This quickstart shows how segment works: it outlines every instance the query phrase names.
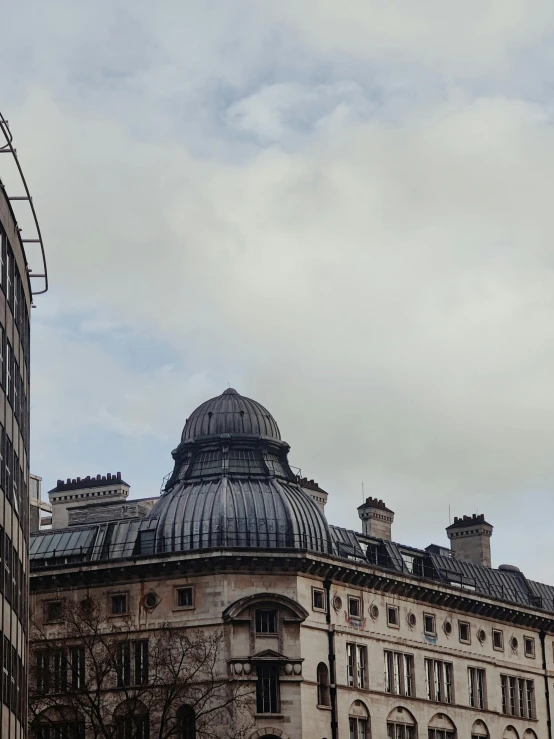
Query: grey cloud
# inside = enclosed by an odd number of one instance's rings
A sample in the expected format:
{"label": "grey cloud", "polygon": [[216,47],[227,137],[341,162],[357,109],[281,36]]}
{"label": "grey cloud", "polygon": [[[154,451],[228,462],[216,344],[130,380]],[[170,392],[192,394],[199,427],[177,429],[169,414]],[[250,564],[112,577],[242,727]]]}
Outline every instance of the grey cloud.
{"label": "grey cloud", "polygon": [[[33,72],[24,93],[12,96],[10,112],[47,241],[53,293],[43,303],[46,326],[35,326],[35,447],[46,433],[55,407],[60,439],[89,424],[125,436],[140,434],[175,442],[167,427],[177,429],[194,405],[230,382],[271,409],[292,447],[292,460],[330,492],[330,518],[354,527],[363,478],[367,494],[377,494],[397,511],[396,536],[423,545],[440,538],[449,515],[482,510],[495,522],[496,559],[512,560],[513,522],[525,518],[528,499],[548,499],[554,482],[551,447],[554,394],[552,390],[552,222],[549,196],[554,144],[548,112],[538,105],[494,95],[473,100],[448,81],[444,95],[413,102],[393,120],[364,114],[376,104],[353,79],[341,89],[318,68],[313,81],[295,79],[295,66],[285,82],[259,78],[276,54],[285,70],[275,39],[287,23],[332,64],[338,53],[388,63],[400,55],[416,64],[444,64],[447,79],[461,67],[493,77],[507,71],[519,49],[542,38],[549,27],[550,7],[542,3],[518,25],[523,5],[511,0],[498,22],[499,3],[470,4],[475,22],[453,17],[427,2],[428,24],[410,14],[375,16],[377,3],[352,4],[360,33],[335,20],[335,3],[302,4],[293,18],[287,2],[274,7],[277,26],[260,9],[250,18],[251,5],[184,4],[171,28],[172,14],[157,14],[149,25],[141,3],[121,28],[122,47],[108,50],[110,13],[99,31],[101,43],[79,56],[78,41],[99,23],[69,20],[77,36],[59,31],[60,51],[47,60],[44,47],[35,53],[55,72],[51,86],[45,73]],[[89,314],[88,328],[117,324],[158,336],[182,354],[184,368],[143,373],[121,366],[97,340],[72,347],[59,322],[71,311]],[[217,134],[222,109],[250,143],[238,156],[236,139]],[[326,121],[289,147],[295,120],[320,121]],[[205,132],[187,136],[186,114],[197,101],[196,119],[209,121]],[[79,74],[61,83],[61,62],[76,57]],[[133,61],[139,40],[146,39],[145,65]],[[539,570],[531,555],[522,552],[518,563]],[[333,115],[343,105],[364,115]],[[206,88],[222,93],[219,102],[202,94]],[[295,54],[303,65],[310,53],[304,48]],[[537,530],[521,535],[530,546]],[[371,26],[367,50],[360,40]],[[105,85],[114,95],[95,97]],[[442,31],[456,21],[450,40]],[[103,64],[117,74],[100,75]],[[305,26],[311,6],[313,29]],[[188,12],[191,22],[180,37]]]}

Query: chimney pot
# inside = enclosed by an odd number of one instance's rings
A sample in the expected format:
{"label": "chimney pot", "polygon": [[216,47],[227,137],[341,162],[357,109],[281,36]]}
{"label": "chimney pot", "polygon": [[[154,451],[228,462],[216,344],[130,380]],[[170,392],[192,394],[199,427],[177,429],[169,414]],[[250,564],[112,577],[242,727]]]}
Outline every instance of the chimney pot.
{"label": "chimney pot", "polygon": [[117,473],[117,479],[121,479],[121,473],[119,470]]}

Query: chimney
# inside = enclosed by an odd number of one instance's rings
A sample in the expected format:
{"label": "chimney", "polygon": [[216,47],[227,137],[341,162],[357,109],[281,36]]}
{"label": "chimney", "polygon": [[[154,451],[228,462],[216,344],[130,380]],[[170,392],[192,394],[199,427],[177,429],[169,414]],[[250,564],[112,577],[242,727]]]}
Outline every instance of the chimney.
{"label": "chimney", "polygon": [[386,507],[383,501],[375,498],[369,497],[365,501],[357,510],[363,526],[362,530],[364,534],[377,538],[391,541],[391,529],[394,518],[394,512]]}
{"label": "chimney", "polygon": [[453,523],[447,527],[446,531],[451,544],[451,549],[457,559],[486,567],[491,567],[491,552],[490,541],[492,534],[493,526],[485,521],[484,514],[470,516],[455,517]]}

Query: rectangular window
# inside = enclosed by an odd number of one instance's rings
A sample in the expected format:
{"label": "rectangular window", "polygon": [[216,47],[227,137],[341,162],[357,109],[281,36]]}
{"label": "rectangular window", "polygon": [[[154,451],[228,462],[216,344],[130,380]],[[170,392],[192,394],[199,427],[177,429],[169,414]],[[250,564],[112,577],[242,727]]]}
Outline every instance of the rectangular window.
{"label": "rectangular window", "polygon": [[385,660],[385,691],[389,693],[411,697],[413,696],[413,682],[414,664],[412,655],[385,650],[384,654]]}
{"label": "rectangular window", "polygon": [[367,688],[367,649],[365,646],[347,643],[347,682],[349,686],[365,689]]}
{"label": "rectangular window", "polygon": [[38,692],[43,694],[54,693],[62,693],[67,690],[68,680],[68,657],[66,648],[54,648],[52,649],[40,650],[35,653],[36,667],[36,687]]}
{"label": "rectangular window", "polygon": [[116,667],[118,687],[148,684],[149,677],[148,654],[148,639],[121,642],[118,646],[117,651]]}
{"label": "rectangular window", "polygon": [[503,631],[499,630],[493,629],[492,633],[493,639],[493,648],[498,651],[503,651],[504,647],[503,635]]}
{"label": "rectangular window", "polygon": [[428,739],[455,739],[456,733],[452,731],[441,729],[428,729]]}
{"label": "rectangular window", "polygon": [[357,645],[356,651],[357,673],[357,686],[360,688],[366,688],[367,682],[367,667],[366,663],[367,657],[367,652],[366,647]]}
{"label": "rectangular window", "polygon": [[279,670],[278,665],[272,664],[259,664],[257,668],[257,685],[256,689],[257,705],[257,713],[279,713]]}
{"label": "rectangular window", "polygon": [[127,614],[128,611],[127,596],[126,594],[115,594],[110,596],[111,608],[111,614],[116,615]]}
{"label": "rectangular window", "polygon": [[255,615],[256,625],[256,633],[261,634],[277,634],[277,615],[276,611],[270,610],[257,610]]}
{"label": "rectangular window", "polygon": [[192,586],[187,586],[189,587],[178,588],[176,592],[177,594],[177,608],[194,608],[194,590]]}
{"label": "rectangular window", "polygon": [[313,610],[324,611],[326,607],[325,591],[317,588],[312,588],[312,606]]}
{"label": "rectangular window", "polygon": [[525,656],[531,658],[535,658],[535,642],[534,638],[530,637],[524,637],[524,646]]}
{"label": "rectangular window", "polygon": [[367,719],[349,717],[349,729],[350,739],[369,739],[368,734],[368,723]]}
{"label": "rectangular window", "polygon": [[453,703],[452,684],[452,664],[438,660],[429,659],[425,659],[426,688],[428,700],[445,703]]}
{"label": "rectangular window", "polygon": [[387,739],[415,739],[415,727],[410,725],[393,723],[388,722],[387,725]]}
{"label": "rectangular window", "polygon": [[85,688],[85,652],[83,647],[76,647],[78,646],[69,648],[69,663],[71,687],[76,690],[81,690]]}
{"label": "rectangular window", "polygon": [[536,718],[536,713],[534,689],[534,681],[521,678],[517,678],[512,676],[502,675],[501,680],[502,704],[502,713],[509,715],[532,719]]}
{"label": "rectangular window", "polygon": [[436,636],[435,616],[431,614],[424,614],[424,633],[427,635],[431,635]]}
{"label": "rectangular window", "polygon": [[398,628],[399,626],[399,611],[398,606],[391,605],[387,605],[387,622],[388,626]]}
{"label": "rectangular window", "polygon": [[486,709],[485,690],[485,670],[477,668],[469,667],[468,670],[469,692],[469,703],[471,707],[481,709]]}
{"label": "rectangular window", "polygon": [[460,621],[458,625],[459,625],[459,641],[467,644],[471,643],[470,623]]}
{"label": "rectangular window", "polygon": [[48,601],[44,603],[45,611],[45,619],[48,623],[57,622],[61,621],[63,617],[63,606],[61,600],[56,600],[54,601]]}
{"label": "rectangular window", "polygon": [[348,610],[349,616],[356,618],[361,618],[361,602],[360,598],[356,597],[348,596]]}

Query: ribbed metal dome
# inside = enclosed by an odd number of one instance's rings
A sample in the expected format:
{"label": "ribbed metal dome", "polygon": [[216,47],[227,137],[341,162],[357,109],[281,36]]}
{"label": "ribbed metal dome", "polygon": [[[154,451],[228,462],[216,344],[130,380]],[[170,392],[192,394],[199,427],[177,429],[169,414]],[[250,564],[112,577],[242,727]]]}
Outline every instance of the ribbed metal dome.
{"label": "ribbed metal dome", "polygon": [[[147,518],[155,521],[155,550],[167,552],[231,547],[278,548],[299,548],[325,552],[330,551],[330,534],[326,518],[315,503],[296,483],[274,478],[234,480],[227,476],[178,486],[159,500]],[[142,528],[150,528],[145,519]]]}
{"label": "ribbed metal dome", "polygon": [[182,433],[181,442],[212,435],[227,434],[245,434],[262,436],[280,440],[280,432],[276,422],[269,412],[260,403],[240,395],[236,390],[229,388],[220,395],[201,404],[188,418]]}
{"label": "ribbed metal dome", "polygon": [[188,419],[183,431],[181,443],[173,453],[175,466],[164,493],[140,524],[139,553],[168,552],[232,547],[279,548],[298,548],[326,552],[331,551],[331,535],[324,513],[303,489],[288,462],[289,445],[282,441],[276,421],[263,406],[229,388],[223,394],[200,405]]}

